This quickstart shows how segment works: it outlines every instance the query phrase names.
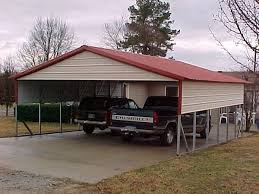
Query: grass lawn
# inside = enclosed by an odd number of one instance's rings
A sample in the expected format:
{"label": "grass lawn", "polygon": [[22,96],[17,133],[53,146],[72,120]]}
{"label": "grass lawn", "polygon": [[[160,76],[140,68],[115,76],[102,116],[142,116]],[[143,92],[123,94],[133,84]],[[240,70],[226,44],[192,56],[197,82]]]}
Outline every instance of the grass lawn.
{"label": "grass lawn", "polygon": [[[0,117],[0,137],[10,137],[15,136],[15,118],[13,117]],[[48,133],[59,132],[60,130],[60,128],[59,123],[42,123],[42,133]],[[26,123],[32,131],[35,134],[39,133],[39,124],[36,122],[26,122]],[[18,125],[19,135],[29,135],[29,133],[28,131],[22,122],[19,122]],[[78,130],[78,126],[74,124],[63,124],[63,131],[65,131]]]}
{"label": "grass lawn", "polygon": [[[150,193],[158,194],[187,193],[259,193],[259,135],[246,138],[242,138],[221,146],[214,147],[194,154],[173,158],[168,161],[162,162],[156,165],[129,172],[103,181],[95,185],[89,185],[83,184],[73,188],[71,193],[75,192],[88,193],[86,192],[95,193],[108,194],[129,193],[139,194]],[[60,188],[58,191],[66,193],[70,190],[68,184],[68,188]]]}

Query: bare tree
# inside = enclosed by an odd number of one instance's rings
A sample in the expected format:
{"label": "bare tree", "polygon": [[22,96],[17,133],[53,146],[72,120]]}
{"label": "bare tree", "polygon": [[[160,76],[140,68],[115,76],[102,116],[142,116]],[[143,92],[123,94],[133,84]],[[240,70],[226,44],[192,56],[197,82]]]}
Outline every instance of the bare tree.
{"label": "bare tree", "polygon": [[74,34],[72,30],[67,23],[62,21],[61,19],[55,18],[48,18],[44,19],[41,18],[37,19],[35,24],[29,35],[28,41],[24,43],[19,50],[18,54],[19,58],[24,65],[25,69],[31,67],[43,62],[54,58],[70,50],[74,43]]}
{"label": "bare tree", "polygon": [[242,61],[237,58],[233,53],[224,46],[223,42],[219,39],[215,33],[211,31],[214,37],[219,44],[234,61],[245,70],[254,74],[254,80],[248,80],[253,82],[252,86],[247,90],[245,97],[245,106],[247,117],[247,124],[246,129],[249,130],[251,125],[250,120],[252,115],[251,112],[255,111],[257,98],[256,92],[258,91],[256,80],[259,69],[258,61],[259,45],[259,0],[218,0],[220,9],[217,19],[225,28],[228,34],[230,34],[233,38],[235,43],[244,47],[246,51],[245,53],[246,61]]}
{"label": "bare tree", "polygon": [[104,27],[105,33],[104,37],[104,41],[106,45],[107,46],[117,50],[121,49],[121,41],[125,40],[124,39],[125,34],[127,33],[127,29],[125,23],[126,25],[126,20],[123,16],[118,20],[117,20],[112,23],[106,23]]}
{"label": "bare tree", "polygon": [[8,116],[9,111],[9,107],[11,106],[14,101],[14,86],[12,80],[11,80],[8,78],[16,72],[16,64],[14,58],[15,57],[9,56],[5,59],[4,58],[3,64],[1,68],[2,73],[1,78],[2,82],[1,87],[2,85],[2,96],[3,94],[1,101],[2,101],[1,103],[5,105],[6,109],[6,116]]}

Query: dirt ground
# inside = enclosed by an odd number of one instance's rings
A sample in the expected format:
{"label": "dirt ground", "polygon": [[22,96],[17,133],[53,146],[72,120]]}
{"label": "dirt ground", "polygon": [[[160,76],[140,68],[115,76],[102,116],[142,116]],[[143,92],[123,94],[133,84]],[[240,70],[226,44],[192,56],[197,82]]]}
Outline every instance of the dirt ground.
{"label": "dirt ground", "polygon": [[46,176],[36,175],[20,171],[16,171],[4,168],[5,167],[0,167],[0,193],[21,194],[26,193],[24,194],[31,193],[35,194],[56,193],[66,193],[70,194],[75,193],[94,193],[98,192],[96,188],[87,184],[74,182],[69,179],[59,179],[51,177]]}

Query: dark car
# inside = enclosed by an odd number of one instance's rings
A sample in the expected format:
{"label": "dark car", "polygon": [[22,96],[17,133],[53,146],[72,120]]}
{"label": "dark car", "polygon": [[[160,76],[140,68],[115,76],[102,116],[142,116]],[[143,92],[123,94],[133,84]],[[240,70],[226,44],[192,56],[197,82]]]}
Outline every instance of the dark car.
{"label": "dark car", "polygon": [[75,121],[75,122],[80,124],[85,132],[85,133],[90,134],[94,131],[95,128],[98,128],[102,130],[106,129],[110,124],[111,122],[111,108],[119,108],[123,109],[124,108],[131,109],[133,108],[138,109],[137,105],[133,100],[125,98],[119,98],[99,97],[86,97],[82,99],[78,108],[78,117]]}
{"label": "dark car", "polygon": [[[136,135],[149,136],[160,136],[161,143],[164,145],[172,145],[173,141],[176,134],[177,124],[177,117],[178,97],[154,96],[152,97],[148,97],[143,108],[134,110],[132,109],[128,109],[112,108],[112,123],[110,127],[111,130],[119,132],[124,138],[128,140]],[[207,111],[202,111],[197,113],[197,133],[200,134],[202,138],[206,138]],[[193,114],[186,114],[182,116],[182,123],[185,133],[193,133]]]}

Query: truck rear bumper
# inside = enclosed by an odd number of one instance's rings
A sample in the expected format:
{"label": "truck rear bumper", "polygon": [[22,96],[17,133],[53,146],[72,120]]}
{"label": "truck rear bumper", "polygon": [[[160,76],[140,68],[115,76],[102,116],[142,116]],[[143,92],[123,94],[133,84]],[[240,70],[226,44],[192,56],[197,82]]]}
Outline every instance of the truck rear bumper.
{"label": "truck rear bumper", "polygon": [[135,134],[139,134],[154,135],[160,135],[164,133],[164,131],[163,130],[153,129],[139,129],[135,128],[119,127],[109,127],[110,130],[118,132],[122,134],[127,134],[131,133]]}
{"label": "truck rear bumper", "polygon": [[101,121],[103,122],[96,121],[82,120],[75,119],[75,123],[82,124],[80,125],[85,124],[99,126],[106,126],[107,125],[106,121]]}

